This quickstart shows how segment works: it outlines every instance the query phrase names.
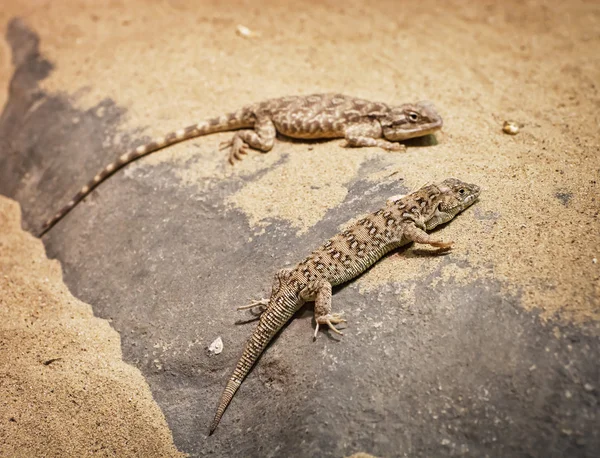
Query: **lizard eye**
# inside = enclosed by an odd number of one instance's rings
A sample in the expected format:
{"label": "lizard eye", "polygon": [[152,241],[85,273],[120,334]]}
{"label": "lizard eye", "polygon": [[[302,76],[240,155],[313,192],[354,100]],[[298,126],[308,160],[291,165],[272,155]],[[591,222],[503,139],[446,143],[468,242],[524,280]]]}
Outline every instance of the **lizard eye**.
{"label": "lizard eye", "polygon": [[460,190],[459,188],[459,193],[460,195],[464,195],[465,191],[464,187],[463,189],[462,187]]}
{"label": "lizard eye", "polygon": [[420,119],[420,115],[418,113],[414,112],[409,112],[408,115],[409,120],[412,122],[416,122]]}

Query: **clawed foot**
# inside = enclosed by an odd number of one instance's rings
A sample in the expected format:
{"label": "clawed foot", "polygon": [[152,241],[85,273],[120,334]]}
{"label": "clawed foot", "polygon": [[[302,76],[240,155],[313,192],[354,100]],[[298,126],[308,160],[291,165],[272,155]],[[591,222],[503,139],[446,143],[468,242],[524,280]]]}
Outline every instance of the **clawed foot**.
{"label": "clawed foot", "polygon": [[248,154],[249,148],[247,144],[240,138],[236,136],[232,139],[228,141],[221,142],[218,149],[222,150],[229,147],[230,149],[229,157],[228,159],[231,165],[235,165],[234,164],[236,160],[240,161],[242,160],[242,156]]}
{"label": "clawed foot", "polygon": [[433,241],[435,242],[430,242],[430,245],[440,248],[444,250],[450,249],[454,243],[455,242],[449,242],[437,241]]}
{"label": "clawed foot", "polygon": [[239,311],[245,310],[252,309],[256,307],[264,308],[268,306],[269,300],[267,299],[263,299],[259,300],[254,300],[249,304],[244,306],[240,306],[236,309]]}
{"label": "clawed foot", "polygon": [[344,333],[335,328],[334,324],[343,323],[347,321],[341,317],[341,314],[327,314],[316,318],[316,325],[314,337],[316,340],[320,324],[325,324],[334,332],[340,335]]}
{"label": "clawed foot", "polygon": [[390,142],[386,142],[385,144],[381,145],[382,148],[388,151],[395,152],[406,152],[407,149],[405,145],[400,143]]}

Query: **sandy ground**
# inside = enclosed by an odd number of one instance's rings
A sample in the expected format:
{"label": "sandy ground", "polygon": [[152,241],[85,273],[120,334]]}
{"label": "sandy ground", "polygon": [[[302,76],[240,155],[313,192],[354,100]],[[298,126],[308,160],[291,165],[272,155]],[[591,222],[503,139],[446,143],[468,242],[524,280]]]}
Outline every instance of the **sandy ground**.
{"label": "sandy ground", "polygon": [[150,390],[139,370],[122,362],[119,336],[107,321],[93,317],[92,307],[74,298],[62,282],[60,263],[46,259],[43,244],[21,229],[21,214],[17,203],[0,196],[0,455],[8,457],[63,456],[185,456],[176,450],[162,412],[153,400]]}
{"label": "sandy ground", "polygon": [[[600,3],[583,1],[441,2],[380,2],[376,10],[367,2],[296,2],[292,5],[230,1],[215,5],[188,1],[126,2],[45,2],[32,0],[3,6],[0,16],[1,30],[17,15],[41,36],[41,51],[57,68],[41,84],[44,92],[65,93],[79,110],[94,109],[108,96],[128,109],[120,130],[144,128],[143,135],[155,136],[257,100],[288,94],[335,91],[392,103],[423,99],[434,100],[446,123],[436,145],[409,149],[406,154],[390,154],[375,149],[347,150],[334,142],[310,146],[280,142],[269,155],[252,154],[233,171],[214,150],[227,135],[176,146],[143,160],[145,166],[169,165],[183,185],[210,192],[211,179],[251,175],[276,163],[285,149],[289,159],[240,189],[228,201],[231,207],[244,212],[256,233],[267,230],[273,217],[287,221],[300,235],[346,198],[348,177],[355,176],[366,161],[378,158],[386,166],[364,177],[374,183],[383,182],[399,170],[410,188],[451,175],[484,186],[481,200],[459,227],[451,225],[441,233],[457,243],[454,259],[468,263],[468,269],[446,266],[442,277],[465,283],[476,279],[500,281],[505,293],[519,296],[524,309],[537,311],[546,322],[596,327],[600,319],[600,156]],[[138,431],[127,447],[151,446],[157,454],[176,454],[163,419],[138,372],[120,361],[118,336],[103,322],[93,318],[90,307],[72,298],[62,284],[58,265],[44,259],[41,243],[19,231],[16,205],[2,200],[2,262],[4,354],[2,388],[13,412],[3,447],[7,454],[26,443],[32,452],[54,443],[58,455],[66,445],[57,437],[78,437],[69,443],[82,453],[93,448],[100,422],[106,433],[103,445],[122,452],[128,431]],[[419,278],[438,269],[443,260],[404,256],[379,264],[360,280],[361,291],[369,291],[389,282]],[[0,57],[0,88],[6,88],[13,71],[8,44],[3,42]],[[49,215],[49,208],[24,209],[28,228]],[[513,137],[501,132],[504,120],[514,120],[522,129]],[[245,39],[235,33],[238,23],[249,27],[260,35]],[[15,437],[10,428],[25,421],[31,426]],[[82,184],[74,181],[64,193],[65,202]],[[107,149],[119,145],[120,137],[106,137]],[[90,428],[67,428],[73,417]],[[8,100],[8,91],[0,89],[0,106]],[[83,380],[80,375],[87,372],[98,384]],[[82,405],[94,406],[93,417]],[[42,418],[48,429],[38,430]],[[52,331],[40,332],[46,322]],[[124,173],[135,174],[137,164]],[[412,291],[402,291],[408,301]]]}

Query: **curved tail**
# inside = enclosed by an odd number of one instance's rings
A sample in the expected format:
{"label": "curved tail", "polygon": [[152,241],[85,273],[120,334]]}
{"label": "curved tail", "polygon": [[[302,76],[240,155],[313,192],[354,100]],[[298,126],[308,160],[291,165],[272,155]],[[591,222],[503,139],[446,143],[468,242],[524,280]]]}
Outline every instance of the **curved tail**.
{"label": "curved tail", "polygon": [[38,236],[41,237],[65,216],[94,189],[107,178],[126,165],[144,156],[172,145],[192,138],[214,133],[238,129],[252,126],[247,117],[247,110],[243,110],[207,120],[170,133],[163,137],[157,138],[151,142],[140,146],[125,153],[102,169],[59,211],[42,225]]}
{"label": "curved tail", "polygon": [[292,316],[301,304],[293,300],[283,301],[276,305],[271,299],[270,304],[261,316],[259,324],[246,344],[245,348],[220,398],[215,416],[210,426],[209,435],[212,435],[236,392],[268,344],[277,333]]}

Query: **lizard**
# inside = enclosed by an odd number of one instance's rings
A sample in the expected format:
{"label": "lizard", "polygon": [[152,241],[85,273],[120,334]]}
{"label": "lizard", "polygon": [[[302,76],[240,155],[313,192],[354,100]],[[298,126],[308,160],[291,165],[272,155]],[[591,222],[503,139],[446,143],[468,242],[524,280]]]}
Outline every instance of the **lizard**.
{"label": "lizard", "polygon": [[341,313],[331,313],[332,287],[346,282],[358,276],[389,252],[411,242],[430,245],[445,250],[450,249],[454,242],[445,242],[433,237],[426,232],[449,221],[476,201],[481,191],[477,185],[465,183],[455,178],[450,178],[438,183],[426,185],[408,195],[391,197],[381,209],[362,218],[328,240],[293,268],[279,270],[274,276],[270,298],[258,300],[237,309],[242,310],[260,306],[263,310],[257,326],[246,344],[241,357],[228,381],[219,401],[214,419],[210,425],[209,436],[213,433],[236,392],[271,340],[302,306],[306,302],[314,300],[315,340],[320,326],[327,326],[333,333],[342,334],[334,325],[345,322]]}
{"label": "lizard", "polygon": [[39,233],[40,238],[65,216],[95,188],[122,167],[144,156],[185,140],[214,133],[237,130],[232,139],[220,145],[225,148],[230,147],[229,161],[232,165],[251,149],[266,152],[271,151],[277,133],[295,139],[321,139],[344,138],[348,147],[378,147],[392,151],[401,151],[407,147],[397,142],[426,135],[441,129],[443,122],[430,102],[411,103],[394,106],[339,94],[315,94],[305,96],[293,96],[276,98],[245,106],[236,111],[220,116],[214,117],[175,131],[125,152],[98,172],[65,206],[43,224]]}

